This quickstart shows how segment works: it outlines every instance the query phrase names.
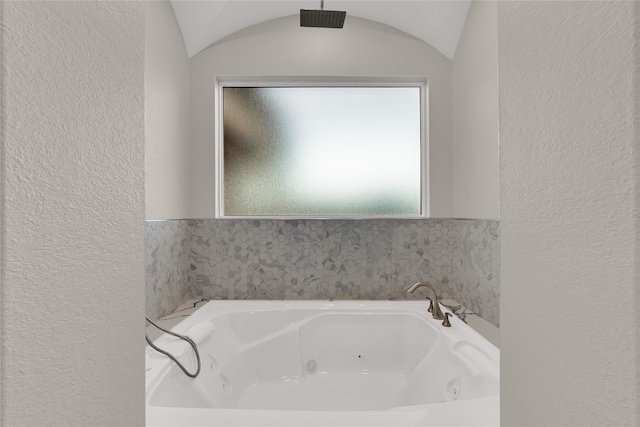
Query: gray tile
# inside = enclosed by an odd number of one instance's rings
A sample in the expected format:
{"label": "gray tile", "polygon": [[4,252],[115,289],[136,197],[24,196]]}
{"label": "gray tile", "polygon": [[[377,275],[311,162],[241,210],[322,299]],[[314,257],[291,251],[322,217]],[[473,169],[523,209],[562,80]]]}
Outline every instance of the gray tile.
{"label": "gray tile", "polygon": [[159,316],[190,298],[231,299],[414,299],[422,296],[406,294],[405,290],[416,281],[432,281],[441,297],[455,299],[498,327],[499,319],[499,221],[438,219],[416,220],[330,220],[223,220],[205,219],[154,223],[147,224],[147,313]]}

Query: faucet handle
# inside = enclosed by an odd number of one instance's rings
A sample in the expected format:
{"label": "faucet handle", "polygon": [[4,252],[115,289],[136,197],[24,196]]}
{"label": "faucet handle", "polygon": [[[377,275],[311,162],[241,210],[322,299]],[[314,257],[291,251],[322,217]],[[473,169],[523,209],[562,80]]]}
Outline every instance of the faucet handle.
{"label": "faucet handle", "polygon": [[430,301],[429,307],[428,310],[429,313],[433,313],[434,306],[433,305],[433,300],[431,298],[427,297],[425,297],[426,299]]}
{"label": "faucet handle", "polygon": [[444,313],[445,315],[444,320],[442,323],[443,326],[446,327],[451,327],[451,322],[450,324],[449,317],[453,316],[451,315],[453,314],[446,312],[448,313]]}

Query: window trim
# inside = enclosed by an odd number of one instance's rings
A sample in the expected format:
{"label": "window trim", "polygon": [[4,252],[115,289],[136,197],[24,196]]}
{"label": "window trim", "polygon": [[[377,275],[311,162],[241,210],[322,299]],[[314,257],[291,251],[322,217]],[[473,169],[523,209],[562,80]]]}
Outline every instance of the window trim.
{"label": "window trim", "polygon": [[[313,220],[336,219],[348,220],[381,219],[408,219],[412,220],[430,218],[429,159],[429,90],[427,77],[394,77],[358,76],[215,76],[214,100],[215,104],[214,122],[215,130],[215,158],[214,162],[215,172],[214,199],[216,219],[265,219],[288,220]],[[421,197],[420,215],[265,215],[230,216],[224,214],[224,166],[223,143],[224,139],[223,118],[223,87],[299,87],[301,86],[312,87],[419,87],[420,91],[421,167],[420,187]]]}

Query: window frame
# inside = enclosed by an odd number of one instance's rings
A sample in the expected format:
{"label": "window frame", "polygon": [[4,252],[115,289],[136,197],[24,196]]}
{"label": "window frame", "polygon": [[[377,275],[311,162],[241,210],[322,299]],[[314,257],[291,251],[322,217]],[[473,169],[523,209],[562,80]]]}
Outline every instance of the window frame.
{"label": "window frame", "polygon": [[[214,92],[215,112],[214,122],[215,130],[215,158],[214,162],[215,172],[214,199],[216,219],[272,219],[279,220],[340,219],[345,220],[378,219],[408,219],[412,220],[430,218],[429,185],[429,98],[428,77],[417,77],[325,76],[214,76],[215,86]],[[245,215],[224,215],[224,161],[223,88],[228,87],[377,87],[419,87],[420,93],[420,214],[416,215]]]}

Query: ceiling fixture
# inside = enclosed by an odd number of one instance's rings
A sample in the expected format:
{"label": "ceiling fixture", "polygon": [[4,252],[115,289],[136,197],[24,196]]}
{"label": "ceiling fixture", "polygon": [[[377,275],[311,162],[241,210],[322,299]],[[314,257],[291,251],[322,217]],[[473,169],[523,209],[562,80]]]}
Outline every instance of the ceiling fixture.
{"label": "ceiling fixture", "polygon": [[300,9],[300,27],[333,28],[343,28],[344,22],[346,15],[346,11],[340,11],[324,10],[324,0],[321,0],[321,10],[314,10]]}

